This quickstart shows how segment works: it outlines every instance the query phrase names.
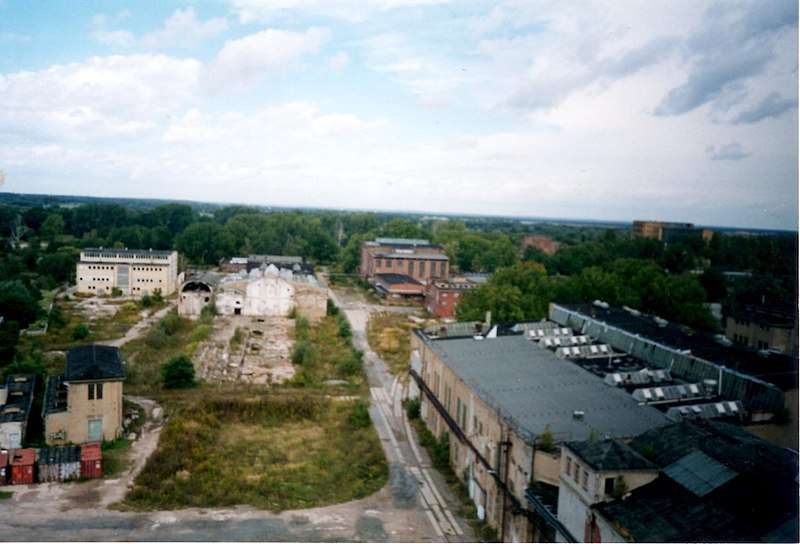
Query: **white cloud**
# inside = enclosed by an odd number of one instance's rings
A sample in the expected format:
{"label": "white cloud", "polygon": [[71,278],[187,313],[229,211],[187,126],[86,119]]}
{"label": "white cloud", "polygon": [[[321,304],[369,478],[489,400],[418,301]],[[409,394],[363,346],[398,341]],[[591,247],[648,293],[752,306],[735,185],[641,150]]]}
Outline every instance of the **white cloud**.
{"label": "white cloud", "polygon": [[327,0],[323,2],[316,0],[232,0],[232,6],[242,23],[270,23],[289,13],[303,13],[316,16],[322,16],[354,22],[360,22],[378,13],[406,7],[415,7],[449,3],[453,0]]}
{"label": "white cloud", "polygon": [[179,9],[175,11],[171,17],[166,20],[162,29],[145,34],[140,41],[145,48],[152,49],[174,46],[195,47],[204,41],[220,34],[228,29],[228,21],[224,18],[213,18],[203,21],[197,20],[195,10],[192,6],[183,10]]}
{"label": "white cloud", "polygon": [[0,110],[0,130],[25,138],[36,136],[47,138],[56,137],[71,140],[101,140],[111,135],[132,135],[151,130],[171,108],[188,100],[196,84],[201,64],[194,59],[177,59],[161,55],[136,55],[129,56],[95,57],[85,62],[53,66],[42,71],[13,73],[0,80],[0,101],[5,107]]}
{"label": "white cloud", "polygon": [[341,70],[350,63],[350,59],[347,53],[343,51],[337,52],[337,54],[326,59],[326,64],[328,68],[332,71],[337,72]]}
{"label": "white cloud", "polygon": [[211,125],[213,120],[204,115],[197,109],[193,108],[186,112],[184,116],[171,122],[161,139],[169,143],[201,144],[216,141],[222,136],[221,131]]}
{"label": "white cloud", "polygon": [[215,90],[231,89],[238,90],[248,90],[260,82],[268,72],[283,68],[297,62],[304,54],[316,52],[329,38],[329,31],[318,28],[311,28],[303,33],[289,31],[270,29],[235,40],[227,42],[218,54],[206,74],[209,87]]}

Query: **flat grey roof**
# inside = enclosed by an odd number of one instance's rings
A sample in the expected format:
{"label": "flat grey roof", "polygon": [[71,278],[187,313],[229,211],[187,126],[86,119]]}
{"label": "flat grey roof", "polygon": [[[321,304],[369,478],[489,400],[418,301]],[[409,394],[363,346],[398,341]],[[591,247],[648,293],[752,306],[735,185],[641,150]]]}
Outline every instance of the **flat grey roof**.
{"label": "flat grey roof", "polygon": [[374,254],[376,258],[408,259],[417,260],[449,260],[449,258],[446,254],[436,253],[413,253],[415,254],[405,253],[378,252]]}
{"label": "flat grey roof", "polygon": [[[641,406],[623,390],[608,386],[599,378],[570,361],[559,359],[555,354],[520,335],[515,335],[479,340],[470,338],[426,339],[428,343],[447,365],[526,440],[542,434],[548,425],[556,442],[589,439],[593,432],[599,437],[632,437],[669,422],[664,415],[651,406]],[[582,417],[574,417],[574,412],[583,412]]]}

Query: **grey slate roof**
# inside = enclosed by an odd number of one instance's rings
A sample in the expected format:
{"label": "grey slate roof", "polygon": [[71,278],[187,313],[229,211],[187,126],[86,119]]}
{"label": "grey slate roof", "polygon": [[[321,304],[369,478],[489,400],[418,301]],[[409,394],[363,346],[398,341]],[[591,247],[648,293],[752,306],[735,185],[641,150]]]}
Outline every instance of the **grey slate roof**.
{"label": "grey slate roof", "polygon": [[68,350],[65,373],[65,381],[119,380],[124,379],[124,372],[120,352],[116,347],[99,345],[89,345]]}
{"label": "grey slate roof", "polygon": [[605,439],[574,442],[567,442],[565,445],[590,467],[596,471],[637,470],[657,469],[654,465],[629,446],[614,439]]}
{"label": "grey slate roof", "polygon": [[678,423],[644,433],[631,441],[630,447],[637,450],[645,446],[652,452],[652,462],[663,470],[655,481],[635,490],[624,500],[598,504],[593,507],[605,518],[634,541],[682,542],[699,541],[749,542],[768,541],[798,542],[798,461],[796,453],[772,445],[734,425],[717,421],[702,424]]}
{"label": "grey slate roof", "polygon": [[[541,434],[548,425],[556,441],[588,439],[594,432],[601,436],[630,437],[667,423],[666,417],[653,407],[639,405],[624,391],[606,386],[601,379],[572,363],[558,358],[552,353],[520,335],[511,335],[478,341],[471,338],[453,338],[427,341],[444,362],[488,404],[499,413],[527,440]],[[583,411],[583,417],[574,417],[574,411]]]}

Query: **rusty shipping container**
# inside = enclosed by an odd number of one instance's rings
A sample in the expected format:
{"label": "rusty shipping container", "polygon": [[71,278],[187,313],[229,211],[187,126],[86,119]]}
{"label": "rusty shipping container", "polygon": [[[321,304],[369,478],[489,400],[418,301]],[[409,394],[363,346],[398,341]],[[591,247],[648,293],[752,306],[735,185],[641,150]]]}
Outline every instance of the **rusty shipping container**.
{"label": "rusty shipping container", "polygon": [[102,454],[101,445],[98,443],[93,443],[91,444],[85,444],[81,446],[81,469],[80,473],[82,478],[101,478],[103,473],[102,460]]}
{"label": "rusty shipping container", "polygon": [[34,483],[35,450],[31,448],[13,450],[11,458],[11,485],[25,485]]}
{"label": "rusty shipping container", "polygon": [[9,452],[6,449],[0,450],[0,486],[4,486],[8,484],[9,464]]}

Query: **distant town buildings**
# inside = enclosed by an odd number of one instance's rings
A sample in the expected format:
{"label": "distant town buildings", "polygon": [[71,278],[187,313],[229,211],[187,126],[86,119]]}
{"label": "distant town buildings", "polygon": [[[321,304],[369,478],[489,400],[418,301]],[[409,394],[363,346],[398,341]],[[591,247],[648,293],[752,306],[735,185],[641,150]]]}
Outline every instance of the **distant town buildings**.
{"label": "distant town buildings", "polygon": [[685,223],[635,220],[633,223],[632,234],[633,238],[644,238],[655,239],[663,242],[667,245],[673,244],[688,237],[701,237],[705,242],[709,242],[713,236],[713,231],[709,229],[701,229],[696,227],[691,223]]}
{"label": "distant town buildings", "polygon": [[178,284],[178,255],[176,251],[138,250],[120,249],[88,248],[81,250],[76,272],[77,292],[85,294],[108,294],[116,287],[125,295],[140,296],[151,295],[158,291],[165,295],[169,295],[175,292]]}
{"label": "distant town buildings", "polygon": [[423,239],[387,238],[378,238],[374,241],[362,242],[359,273],[366,280],[381,294],[389,298],[415,298],[420,299],[424,296],[426,283],[433,278],[447,280],[450,276],[450,262],[442,246],[433,244]]}
{"label": "distant town buildings", "polygon": [[64,374],[48,378],[43,409],[45,431],[44,436],[48,445],[78,444],[114,440],[122,435],[122,407],[123,383],[125,376],[120,352],[115,346],[89,345],[68,350]]}

